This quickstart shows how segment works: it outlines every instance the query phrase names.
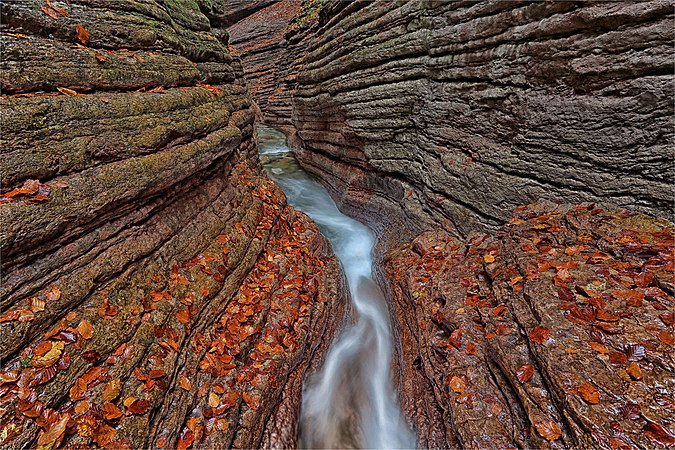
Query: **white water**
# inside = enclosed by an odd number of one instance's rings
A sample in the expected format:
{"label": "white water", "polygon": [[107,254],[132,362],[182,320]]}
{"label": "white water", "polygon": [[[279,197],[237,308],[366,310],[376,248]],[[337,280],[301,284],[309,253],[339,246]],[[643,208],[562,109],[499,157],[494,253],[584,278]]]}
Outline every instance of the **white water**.
{"label": "white water", "polygon": [[415,447],[415,436],[402,418],[391,376],[392,340],[387,309],[382,293],[372,278],[372,250],[376,240],[373,232],[364,225],[340,212],[324,187],[302,170],[286,146],[283,134],[268,127],[258,126],[257,133],[261,158],[269,174],[283,190],[292,205],[310,216],[329,240],[344,269],[351,296],[352,307],[355,313],[355,322],[346,328],[331,346],[322,369],[307,381],[304,387],[300,427],[301,446],[313,448],[367,448],[386,449]]}

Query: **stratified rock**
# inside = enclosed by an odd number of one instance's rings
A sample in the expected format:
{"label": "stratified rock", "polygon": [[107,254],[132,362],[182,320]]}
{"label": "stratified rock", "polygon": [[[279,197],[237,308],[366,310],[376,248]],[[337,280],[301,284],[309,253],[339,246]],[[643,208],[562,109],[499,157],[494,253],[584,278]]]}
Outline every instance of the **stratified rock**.
{"label": "stratified rock", "polygon": [[675,258],[675,229],[671,223],[621,211],[606,211],[591,204],[572,208],[545,203],[518,208],[512,220],[493,236],[474,233],[463,243],[443,232],[425,232],[408,245],[386,255],[381,275],[390,296],[395,329],[402,343],[401,377],[404,409],[415,423],[421,448],[650,448],[675,444],[675,403],[671,397],[675,387],[675,370],[673,325]]}
{"label": "stratified rock", "polygon": [[474,229],[493,229],[506,220],[514,207],[541,199],[566,202],[595,201],[659,215],[671,215],[673,174],[671,145],[673,138],[673,3],[667,0],[636,2],[411,2],[329,2],[321,9],[319,26],[298,72],[292,118],[305,151],[298,154],[305,165],[332,186],[336,197],[370,220],[379,230],[395,229],[398,235],[402,224],[413,234],[438,227],[463,235]]}
{"label": "stratified rock", "polygon": [[5,448],[141,448],[294,447],[302,380],[317,365],[345,315],[341,271],[327,242],[307,217],[289,207],[282,192],[263,174],[252,137],[254,113],[245,89],[241,63],[226,50],[227,33],[208,19],[224,13],[215,3],[205,16],[195,2],[78,1],[66,2],[2,1],[2,44],[0,118],[2,125],[0,170],[3,180],[0,221],[3,281],[0,290],[0,447]]}

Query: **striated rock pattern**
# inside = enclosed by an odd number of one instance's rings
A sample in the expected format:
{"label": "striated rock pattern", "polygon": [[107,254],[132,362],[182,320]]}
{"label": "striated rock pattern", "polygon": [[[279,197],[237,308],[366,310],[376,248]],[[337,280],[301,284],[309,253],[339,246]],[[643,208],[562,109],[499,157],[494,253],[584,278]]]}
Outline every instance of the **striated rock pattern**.
{"label": "striated rock pattern", "polygon": [[673,140],[673,2],[668,0],[652,0],[641,2],[533,2],[509,1],[459,2],[327,2],[320,15],[320,27],[310,43],[296,82],[292,118],[305,151],[299,154],[306,166],[328,182],[343,202],[382,218],[372,220],[374,227],[408,229],[412,235],[438,226],[464,236],[472,229],[494,229],[506,220],[514,207],[540,199],[566,202],[593,201],[628,207],[655,215],[671,215],[673,172],[671,144]]}
{"label": "striated rock pattern", "polygon": [[[292,99],[297,83],[297,74],[301,67],[307,42],[314,32],[321,3],[317,0],[282,0],[255,11],[227,29],[231,36],[230,43],[241,56],[249,91],[257,107],[261,120],[270,125],[283,130],[293,143],[295,138],[294,127],[291,119],[292,113]],[[242,15],[248,11],[244,7],[239,14]]]}
{"label": "striated rock pattern", "polygon": [[671,223],[621,211],[605,211],[590,204],[572,208],[545,203],[518,208],[511,221],[492,236],[473,232],[464,243],[442,231],[423,233],[410,244],[387,254],[380,274],[390,296],[395,330],[401,340],[401,373],[404,408],[415,424],[421,448],[603,448],[619,449],[671,447],[675,445],[675,403],[671,395],[675,388],[675,370],[673,325],[675,258],[675,229]]}
{"label": "striated rock pattern", "polygon": [[263,175],[252,138],[254,113],[243,83],[241,63],[227,51],[226,8],[217,2],[208,7],[194,2],[81,1],[2,1],[0,135],[2,274],[0,309],[0,442],[1,448],[221,448],[294,447],[302,381],[322,355],[345,316],[341,271],[327,243],[309,218],[286,205],[284,194]]}

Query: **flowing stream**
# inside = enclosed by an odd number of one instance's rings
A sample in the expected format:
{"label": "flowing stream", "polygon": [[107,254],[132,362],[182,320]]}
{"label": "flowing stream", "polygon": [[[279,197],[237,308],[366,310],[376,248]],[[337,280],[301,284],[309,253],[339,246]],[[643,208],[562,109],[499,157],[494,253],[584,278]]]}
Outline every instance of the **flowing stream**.
{"label": "flowing stream", "polygon": [[322,369],[305,382],[300,422],[300,445],[307,448],[371,448],[386,449],[415,447],[415,436],[402,418],[391,374],[392,339],[387,308],[381,291],[372,278],[372,250],[375,243],[374,233],[364,225],[340,212],[325,188],[301,168],[287,147],[284,135],[275,129],[258,125],[256,132],[262,161],[271,178],[282,188],[291,204],[311,217],[331,244],[344,269],[349,288],[355,320],[332,343]]}

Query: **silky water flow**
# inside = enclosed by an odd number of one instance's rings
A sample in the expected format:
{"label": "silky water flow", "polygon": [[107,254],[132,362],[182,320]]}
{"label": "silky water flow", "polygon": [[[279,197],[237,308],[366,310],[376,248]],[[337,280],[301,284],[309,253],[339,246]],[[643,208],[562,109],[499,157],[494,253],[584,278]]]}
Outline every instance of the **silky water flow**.
{"label": "silky water flow", "polygon": [[352,306],[356,318],[332,343],[322,368],[304,383],[300,421],[300,446],[307,448],[368,448],[387,449],[415,447],[415,437],[402,416],[392,381],[391,367],[392,339],[387,308],[381,291],[372,278],[372,252],[375,241],[374,233],[363,224],[341,213],[325,188],[301,168],[288,148],[283,134],[275,129],[259,125],[256,130],[261,159],[269,175],[282,189],[292,205],[312,218],[331,244],[344,269],[349,288]]}

